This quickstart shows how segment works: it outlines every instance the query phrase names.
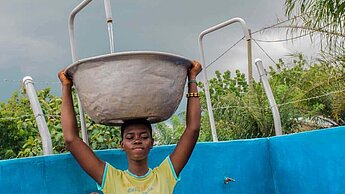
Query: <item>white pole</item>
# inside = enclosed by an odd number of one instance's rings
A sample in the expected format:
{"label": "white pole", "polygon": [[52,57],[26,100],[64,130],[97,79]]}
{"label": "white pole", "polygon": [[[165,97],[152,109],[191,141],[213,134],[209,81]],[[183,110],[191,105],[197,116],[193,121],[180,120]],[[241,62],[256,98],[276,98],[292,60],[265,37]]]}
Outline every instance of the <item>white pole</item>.
{"label": "white pole", "polygon": [[93,0],[84,0],[83,2],[78,5],[78,6],[74,8],[70,14],[69,19],[69,31],[70,45],[71,49],[72,59],[73,62],[77,61],[77,57],[75,45],[74,25],[74,20],[77,13],[92,1]]}
{"label": "white pole", "polygon": [[112,14],[110,0],[104,0],[105,11],[106,15],[106,20],[107,24],[108,22],[112,22],[113,18],[112,20]]}
{"label": "white pole", "polygon": [[[231,19],[219,24],[207,29],[200,33],[199,38],[199,47],[202,63],[202,65],[205,65],[205,60],[202,40],[205,35],[217,30],[234,23],[238,22],[240,23],[245,37],[247,41],[250,41],[251,39],[250,33],[245,22],[242,18],[233,18]],[[201,71],[203,71],[206,100],[209,115],[210,125],[211,125],[212,137],[214,142],[218,141],[216,129],[214,120],[213,111],[213,110],[210,97],[208,80],[207,75],[206,68],[205,68]],[[248,53],[248,63],[251,65],[251,61],[250,64],[249,61],[251,57],[251,53],[252,52]],[[252,75],[251,71],[247,74]],[[251,43],[247,45],[251,47]],[[251,48],[249,49],[248,47],[248,51],[250,50],[251,52]],[[250,69],[247,70],[251,70],[251,67]]]}
{"label": "white pole", "polygon": [[[205,68],[202,70],[204,75],[204,83],[206,100],[209,117],[213,142],[218,142],[218,139],[215,124],[214,120],[213,109],[210,96],[208,79],[207,77],[206,68]],[[205,63],[205,59],[204,54],[203,45],[202,41],[199,41],[199,46],[201,55],[202,65],[206,64]]]}
{"label": "white pole", "polygon": [[256,65],[260,76],[261,81],[262,81],[265,92],[267,97],[269,101],[270,106],[272,113],[274,121],[275,131],[275,135],[282,135],[281,122],[280,114],[274,97],[269,83],[268,81],[267,74],[263,66],[262,61],[261,59],[256,59],[255,62]]}
{"label": "white pole", "polygon": [[[93,0],[84,0],[84,1],[74,8],[70,14],[69,21],[69,34],[71,51],[72,57],[72,61],[75,62],[77,61],[77,57],[75,45],[74,25],[74,21],[76,14],[92,1]],[[78,94],[77,96],[78,100],[78,104],[80,116],[81,129],[83,141],[88,145],[89,145],[88,137],[86,129],[85,116],[85,114],[81,105],[80,100]]]}
{"label": "white pole", "polygon": [[26,92],[28,97],[30,101],[31,107],[33,111],[37,125],[38,127],[42,142],[43,152],[44,155],[49,155],[53,153],[52,146],[51,138],[42,110],[36,94],[36,92],[33,83],[32,77],[28,76],[25,76],[22,81],[26,89]]}
{"label": "white pole", "polygon": [[[78,5],[74,8],[70,14],[69,21],[69,34],[71,51],[72,59],[73,62],[76,62],[78,58],[77,56],[75,44],[74,22],[74,21],[76,14],[80,12],[83,8],[89,4],[92,0],[84,0]],[[113,38],[112,21],[112,15],[110,1],[108,0],[104,0],[104,3],[106,15],[106,21],[108,25],[108,29],[110,45],[110,50],[112,54],[114,51],[114,42]],[[78,100],[79,110],[80,116],[81,128],[83,141],[88,145],[89,144],[85,120],[85,114],[81,105],[81,103],[78,95],[77,94]]]}
{"label": "white pole", "polygon": [[110,48],[110,52],[113,53],[114,53],[114,38],[113,27],[113,23],[112,23],[113,21],[111,7],[110,0],[104,0],[104,4],[106,16],[106,21],[108,29],[108,33]]}

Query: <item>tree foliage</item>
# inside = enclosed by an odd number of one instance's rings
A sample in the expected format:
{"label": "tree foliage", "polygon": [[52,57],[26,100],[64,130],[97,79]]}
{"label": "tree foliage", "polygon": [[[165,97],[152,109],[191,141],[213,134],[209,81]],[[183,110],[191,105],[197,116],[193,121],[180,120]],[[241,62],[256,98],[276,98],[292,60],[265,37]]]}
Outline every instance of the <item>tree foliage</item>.
{"label": "tree foliage", "polygon": [[[275,68],[270,68],[268,74],[270,79],[269,81],[279,109],[282,127],[285,134],[340,125],[345,125],[345,103],[344,99],[345,89],[345,75],[343,69],[338,66],[334,66],[321,62],[308,64],[301,54],[294,57],[292,61],[287,63],[281,59]],[[220,140],[242,139],[247,138],[266,137],[274,135],[274,128],[273,117],[261,81],[254,81],[252,91],[250,91],[244,74],[237,70],[233,76],[230,71],[225,71],[224,73],[216,72],[216,76],[209,81],[210,94],[218,138]],[[212,141],[211,131],[208,117],[203,84],[199,83],[201,90],[201,97],[203,113],[202,116],[202,128],[199,141]],[[175,136],[175,126],[184,127],[185,120],[180,119],[182,123],[171,125],[163,125],[159,126],[159,134],[166,138],[159,143],[165,144],[176,143],[179,136]]]}
{"label": "tree foliage", "polygon": [[[40,155],[43,153],[41,140],[35,118],[30,106],[29,100],[26,96],[23,88],[20,92],[15,92],[7,103],[2,102],[0,105],[0,159],[4,159],[20,157],[24,157]],[[54,153],[62,153],[67,151],[64,144],[60,117],[61,109],[61,98],[54,95],[50,92],[50,87],[37,92],[38,98],[51,136]],[[94,123],[87,115],[86,122],[90,144],[93,149],[103,149],[114,148],[118,146],[120,141],[120,133],[118,128],[101,125]],[[76,113],[78,113],[78,108],[76,103],[75,104]],[[77,102],[75,94],[74,97],[74,101]],[[78,121],[80,117],[77,115]]]}
{"label": "tree foliage", "polygon": [[328,48],[335,48],[339,47],[344,48],[345,28],[344,29],[345,19],[345,1],[341,0],[285,0],[285,14],[290,18],[294,18],[290,27],[295,31],[299,31],[304,34],[308,34],[312,35],[317,34],[321,36],[321,41],[327,43]]}
{"label": "tree foliage", "polygon": [[[302,55],[297,55],[288,62],[280,60],[275,68],[270,68],[268,72],[270,84],[279,109],[284,134],[339,125],[345,125],[345,74],[343,66],[326,63],[321,61],[310,63],[304,59]],[[254,81],[252,90],[248,87],[246,76],[238,70],[233,74],[229,71],[215,73],[215,77],[210,80],[210,94],[213,107],[215,121],[219,140],[227,140],[274,136],[274,124],[270,107],[262,85],[260,81]],[[0,103],[0,159],[12,158],[42,155],[41,141],[34,116],[31,110],[29,101],[24,90],[15,93],[8,101]],[[38,96],[52,139],[54,153],[62,153],[67,151],[64,144],[60,119],[61,99],[50,93],[50,88],[38,91]],[[96,124],[87,116],[86,122],[91,149],[106,149],[118,147],[121,139],[119,128]],[[168,122],[159,123],[154,125],[154,136],[156,144],[176,144],[185,128],[185,112],[171,116]],[[199,141],[212,141],[211,132],[203,87],[202,83],[198,83],[200,88],[202,110],[201,127]],[[75,109],[78,114],[78,107],[75,103]],[[77,102],[75,94],[73,102]]]}
{"label": "tree foliage", "polygon": [[[314,35],[319,35],[321,44],[321,57],[319,60],[319,65],[315,65],[310,68],[307,76],[315,76],[316,82],[312,83],[301,82],[308,87],[301,95],[308,96],[325,93],[331,91],[344,89],[345,46],[344,48],[345,34],[345,30],[344,26],[345,22],[345,0],[285,0],[285,14],[290,18],[294,18],[290,26],[293,32],[298,31],[303,34],[310,34],[313,40]],[[344,102],[344,93],[337,93],[330,96],[310,100],[308,105],[312,105],[319,108],[325,114],[330,118],[338,123],[343,124],[344,122]]]}

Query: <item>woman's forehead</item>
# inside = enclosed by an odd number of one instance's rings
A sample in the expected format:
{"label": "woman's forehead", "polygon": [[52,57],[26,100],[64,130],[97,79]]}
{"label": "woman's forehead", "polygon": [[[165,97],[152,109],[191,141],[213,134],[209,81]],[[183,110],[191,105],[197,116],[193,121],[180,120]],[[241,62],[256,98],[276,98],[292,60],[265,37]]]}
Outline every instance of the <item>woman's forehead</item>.
{"label": "woman's forehead", "polygon": [[135,125],[131,125],[125,128],[124,132],[125,134],[128,133],[137,133],[148,132],[150,131],[148,127],[142,124],[133,124]]}

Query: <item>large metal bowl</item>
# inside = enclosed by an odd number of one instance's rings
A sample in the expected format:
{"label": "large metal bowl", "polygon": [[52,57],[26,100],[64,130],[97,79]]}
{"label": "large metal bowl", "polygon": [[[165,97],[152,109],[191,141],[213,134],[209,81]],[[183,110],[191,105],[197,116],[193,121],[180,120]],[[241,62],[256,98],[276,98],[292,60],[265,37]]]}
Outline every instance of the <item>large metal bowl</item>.
{"label": "large metal bowl", "polygon": [[176,110],[181,100],[184,90],[188,69],[191,65],[191,61],[183,57],[167,53],[142,51],[136,51],[134,52],[125,52],[103,55],[77,61],[66,68],[66,73],[72,77],[74,83],[83,108],[90,118],[97,123],[108,125],[118,125],[122,124],[124,120],[139,118],[146,118],[152,123],[163,121],[169,118]]}

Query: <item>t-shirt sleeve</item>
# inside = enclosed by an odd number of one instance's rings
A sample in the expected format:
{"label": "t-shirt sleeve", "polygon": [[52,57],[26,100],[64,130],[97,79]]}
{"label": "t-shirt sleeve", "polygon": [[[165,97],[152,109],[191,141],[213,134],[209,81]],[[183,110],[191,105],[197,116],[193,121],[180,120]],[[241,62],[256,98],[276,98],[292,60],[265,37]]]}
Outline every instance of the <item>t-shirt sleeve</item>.
{"label": "t-shirt sleeve", "polygon": [[104,187],[105,181],[107,176],[108,168],[109,165],[106,161],[106,163],[103,174],[102,183],[100,186],[98,183],[96,183],[97,187],[98,190],[102,190]]}
{"label": "t-shirt sleeve", "polygon": [[157,167],[158,174],[165,177],[160,177],[163,178],[170,184],[168,185],[170,185],[174,186],[179,180],[180,182],[180,177],[177,176],[172,163],[170,159],[170,156],[169,156],[159,165],[161,166]]}
{"label": "t-shirt sleeve", "polygon": [[170,156],[168,156],[166,160],[168,160],[169,166],[169,167],[174,178],[176,182],[180,181],[181,180],[180,176],[181,175],[177,176],[175,170],[171,161]]}
{"label": "t-shirt sleeve", "polygon": [[97,184],[97,188],[98,190],[103,192],[106,193],[106,191],[110,191],[113,190],[114,192],[114,186],[115,188],[114,182],[114,178],[120,175],[119,170],[110,165],[111,164],[106,163],[104,171],[102,180],[102,184],[100,185],[96,183]]}

